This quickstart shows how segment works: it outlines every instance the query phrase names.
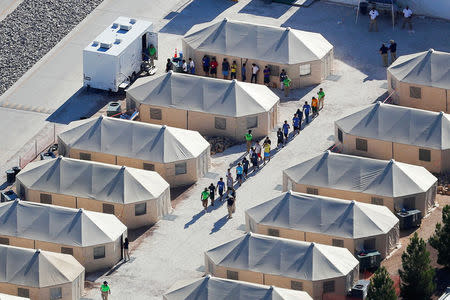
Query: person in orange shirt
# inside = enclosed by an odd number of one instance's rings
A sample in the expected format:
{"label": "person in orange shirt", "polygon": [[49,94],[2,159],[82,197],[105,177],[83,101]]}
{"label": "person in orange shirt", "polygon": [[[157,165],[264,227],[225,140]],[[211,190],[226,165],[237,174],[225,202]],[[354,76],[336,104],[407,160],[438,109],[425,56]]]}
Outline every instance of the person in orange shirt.
{"label": "person in orange shirt", "polygon": [[318,115],[319,115],[318,108],[318,102],[317,98],[313,97],[312,98],[311,104],[312,108],[313,116]]}

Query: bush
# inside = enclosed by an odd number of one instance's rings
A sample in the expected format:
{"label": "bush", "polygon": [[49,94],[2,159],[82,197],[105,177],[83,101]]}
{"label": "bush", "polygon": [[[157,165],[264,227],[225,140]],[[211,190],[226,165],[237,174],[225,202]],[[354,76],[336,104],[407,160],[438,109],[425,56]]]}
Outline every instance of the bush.
{"label": "bush", "polygon": [[432,247],[438,251],[438,257],[437,262],[442,265],[449,268],[450,266],[450,206],[446,205],[443,209],[442,220],[444,224],[436,223],[435,234],[429,238],[429,242]]}
{"label": "bush", "polygon": [[367,300],[396,300],[397,296],[395,292],[394,283],[390,276],[385,267],[380,267],[374,274],[371,278],[367,296]]}

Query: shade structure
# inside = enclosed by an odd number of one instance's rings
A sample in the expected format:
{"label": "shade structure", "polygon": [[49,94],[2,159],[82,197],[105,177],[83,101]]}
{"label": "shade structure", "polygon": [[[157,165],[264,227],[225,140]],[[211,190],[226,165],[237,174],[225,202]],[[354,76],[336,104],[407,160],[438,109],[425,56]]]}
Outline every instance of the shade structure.
{"label": "shade structure", "polygon": [[438,113],[376,102],[377,103],[341,119],[335,122],[335,135],[336,143],[342,146],[342,152],[349,154],[353,154],[383,159],[393,158],[399,161],[423,166],[430,171],[439,173],[450,170],[450,115],[442,112]]}
{"label": "shade structure", "polygon": [[198,132],[163,126],[100,116],[96,118],[78,121],[71,123],[71,128],[57,136],[61,154],[70,157],[98,161],[111,164],[122,165],[143,169],[157,171],[171,186],[191,184],[206,173],[209,167],[209,144]]}
{"label": "shade structure", "polygon": [[299,192],[344,199],[352,199],[361,202],[386,205],[393,212],[404,208],[421,210],[425,215],[435,204],[435,199],[437,180],[432,174],[422,167],[403,163],[393,160],[388,161],[335,153],[328,151],[287,169],[283,171],[283,191],[291,190]]}
{"label": "shade structure", "polygon": [[[320,243],[347,248],[350,252],[355,254],[363,250],[378,250],[384,258],[397,245],[399,238],[399,220],[387,207],[340,199],[292,192],[290,191],[247,210],[245,214],[247,230],[256,233],[272,235],[304,241]],[[373,249],[366,249],[371,241]]]}
{"label": "shade structure", "polygon": [[[116,264],[121,258],[121,247],[122,237],[127,235],[127,227],[113,215],[90,211],[16,200],[11,202],[0,203],[0,237],[7,240],[9,245],[59,252],[63,251],[68,252],[72,251],[74,257],[89,271],[110,267]],[[105,249],[105,257],[94,259],[94,248],[101,248]]]}
{"label": "shade structure", "polygon": [[0,291],[11,295],[24,294],[28,294],[30,299],[49,299],[51,294],[59,294],[64,299],[80,299],[84,284],[84,268],[70,255],[31,249],[0,245],[0,256],[2,260],[0,264]]}
{"label": "shade structure", "polygon": [[[84,208],[88,210],[113,213],[129,228],[152,224],[171,210],[169,185],[162,177],[155,172],[88,161],[66,158],[61,156],[55,159],[46,160],[30,163],[18,174],[16,185],[20,198],[31,201],[76,208]],[[145,206],[141,214],[135,214],[135,208]]]}
{"label": "shade structure", "polygon": [[450,53],[430,49],[427,51],[401,56],[388,68],[387,72],[389,92],[395,91],[393,98],[396,103],[405,106],[435,111],[442,111],[448,113],[450,112],[450,97],[449,93],[450,87]]}
{"label": "shade structure", "polygon": [[267,286],[258,284],[254,284],[240,281],[230,280],[214,277],[207,275],[206,277],[189,281],[185,283],[179,283],[172,287],[163,297],[164,300],[182,300],[186,299],[199,300],[219,300],[223,299],[244,300],[250,299],[261,300],[307,300],[312,299],[306,292],[289,290],[272,286]]}
{"label": "shade structure", "polygon": [[248,234],[205,252],[207,272],[215,276],[287,288],[304,290],[315,299],[319,299],[323,293],[329,293],[345,295],[348,289],[358,277],[358,260],[345,248],[334,247],[320,244],[290,240],[276,237],[270,237],[252,233]]}
{"label": "shade structure", "polygon": [[16,296],[0,293],[0,300],[29,300],[29,298],[27,298]]}
{"label": "shade structure", "polygon": [[[183,48],[185,57],[192,57],[198,67],[197,73],[202,74],[202,60],[203,55],[215,56],[220,66],[223,58],[228,58],[230,63],[235,59],[241,67],[243,62],[248,62],[247,67],[249,71],[247,78],[250,78],[250,71],[251,63],[256,63],[263,68],[267,64],[272,66],[272,74],[274,81],[283,67],[293,81],[293,86],[297,87],[319,82],[325,77],[331,73],[333,58],[333,47],[321,34],[293,29],[238,21],[225,18],[223,21],[211,24],[201,25],[191,30],[183,39]],[[300,73],[300,65],[308,65],[312,66],[310,74]],[[280,83],[279,80],[272,82]]]}
{"label": "shade structure", "polygon": [[[267,87],[234,80],[230,81],[170,72],[156,77],[140,79],[127,90],[127,97],[128,109],[139,108],[141,120],[149,123],[164,124],[190,130],[195,130],[206,136],[223,135],[237,139],[241,139],[248,129],[252,129],[253,133],[259,136],[267,135],[277,122],[277,106],[280,99]],[[217,120],[225,120],[224,128],[218,128]],[[155,116],[155,111],[159,111],[161,113]],[[253,124],[249,124],[249,120],[253,121]]]}

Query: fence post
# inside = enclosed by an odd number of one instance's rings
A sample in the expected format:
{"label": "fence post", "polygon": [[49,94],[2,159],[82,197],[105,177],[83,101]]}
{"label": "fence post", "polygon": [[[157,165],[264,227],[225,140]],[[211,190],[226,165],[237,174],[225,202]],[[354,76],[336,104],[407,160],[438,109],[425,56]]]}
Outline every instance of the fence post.
{"label": "fence post", "polygon": [[38,153],[37,144],[37,139],[35,139],[35,153],[34,157],[37,157]]}

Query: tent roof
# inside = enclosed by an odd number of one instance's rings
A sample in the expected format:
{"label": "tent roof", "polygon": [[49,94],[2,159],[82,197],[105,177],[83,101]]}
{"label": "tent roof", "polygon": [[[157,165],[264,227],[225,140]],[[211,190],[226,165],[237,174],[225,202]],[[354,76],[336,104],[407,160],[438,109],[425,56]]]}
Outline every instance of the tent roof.
{"label": "tent roof", "polygon": [[16,296],[11,295],[7,294],[0,293],[0,300],[29,300],[29,298],[27,298]]}
{"label": "tent roof", "polygon": [[395,215],[385,206],[375,205],[320,196],[291,192],[287,192],[273,199],[247,210],[246,214],[257,223],[265,225],[286,228],[295,229],[307,232],[311,232],[346,238],[356,239],[374,236],[382,234],[387,234],[399,221]]}
{"label": "tent roof", "polygon": [[369,138],[410,145],[441,150],[450,149],[450,115],[442,112],[438,113],[429,111],[387,104],[377,103],[348,116],[336,121],[335,124],[346,133],[356,136]]}
{"label": "tent roof", "polygon": [[250,299],[261,300],[313,300],[306,292],[287,289],[282,288],[251,283],[231,280],[208,276],[193,280],[180,286],[178,284],[163,296],[163,300],[224,300],[228,299],[239,300],[246,300]]}
{"label": "tent roof", "polygon": [[194,76],[186,74],[170,72],[154,77],[140,79],[127,90],[127,96],[140,103],[151,105],[181,109],[185,110],[202,112],[233,117],[238,117],[267,112],[278,103],[279,99],[268,87],[234,80],[231,81],[199,76]]}
{"label": "tent roof", "polygon": [[152,162],[163,163],[168,163],[195,158],[197,157],[209,147],[209,144],[198,132],[171,127],[144,123],[101,116],[100,117],[77,121],[71,123],[72,128],[60,134],[59,137],[66,145],[72,148],[89,151],[134,158]]}
{"label": "tent roof", "polygon": [[428,86],[445,89],[450,89],[450,53],[437,51],[430,49],[428,51],[411,54],[398,57],[394,63],[387,69],[398,81],[414,84]]}
{"label": "tent roof", "polygon": [[287,28],[250,23],[240,21],[230,20],[225,18],[223,21],[215,23],[197,31],[189,34],[184,37],[185,42],[194,49],[210,53],[220,54],[282,64],[295,64],[309,62],[318,60],[324,57],[333,47],[321,34],[312,32],[303,31]]}
{"label": "tent roof", "polygon": [[310,281],[314,281],[345,276],[355,268],[358,264],[358,260],[345,248],[336,247],[319,244],[272,237],[252,233],[248,233],[244,236],[221,245],[206,252],[206,256],[216,265],[232,268],[249,270],[262,273]]}
{"label": "tent roof", "polygon": [[16,200],[11,202],[0,203],[0,235],[17,237],[79,247],[87,247],[95,245],[110,243],[116,241],[123,233],[127,231],[127,227],[118,220],[117,217],[111,214],[107,214],[78,209],[67,208],[58,206]]}
{"label": "tent roof", "polygon": [[403,163],[392,160],[388,161],[342,154],[338,154],[328,151],[324,153],[285,170],[283,172],[297,184],[301,184],[343,190],[388,197],[399,197],[426,192],[438,179],[423,167]]}
{"label": "tent roof", "polygon": [[158,173],[154,172],[122,166],[117,166],[113,165],[67,158],[61,156],[55,159],[45,160],[34,162],[29,164],[18,174],[17,179],[25,186],[30,189],[45,192],[68,195],[79,197],[123,204],[145,201],[159,198],[167,189],[169,185]]}
{"label": "tent roof", "polygon": [[84,272],[84,267],[71,255],[31,249],[0,245],[0,277],[0,282],[37,288],[48,287],[73,282],[80,274]]}

